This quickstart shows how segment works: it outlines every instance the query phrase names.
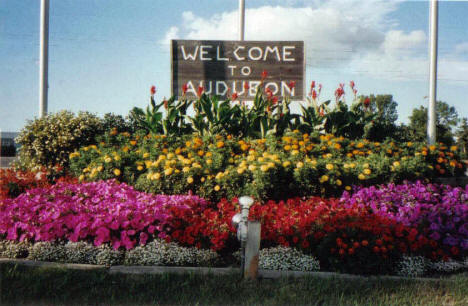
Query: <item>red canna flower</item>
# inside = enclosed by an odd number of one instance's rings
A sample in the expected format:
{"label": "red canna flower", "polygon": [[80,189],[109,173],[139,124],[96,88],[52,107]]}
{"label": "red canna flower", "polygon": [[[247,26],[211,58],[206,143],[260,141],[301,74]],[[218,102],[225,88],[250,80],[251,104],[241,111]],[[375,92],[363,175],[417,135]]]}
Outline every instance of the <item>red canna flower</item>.
{"label": "red canna flower", "polygon": [[156,92],[156,86],[152,85],[154,86],[151,86],[150,91],[151,95],[153,96]]}
{"label": "red canna flower", "polygon": [[167,111],[168,108],[168,102],[165,98],[163,101],[164,107]]}
{"label": "red canna flower", "polygon": [[182,90],[183,95],[185,95],[188,89],[188,85],[185,83],[184,85],[183,83]]}
{"label": "red canna flower", "polygon": [[293,90],[295,88],[296,84],[296,82],[294,81],[290,81],[292,82],[289,82],[288,87],[291,89],[289,90]]}
{"label": "red canna flower", "polygon": [[249,82],[244,82],[244,86],[243,86],[245,90],[248,90],[250,87],[248,83]]}
{"label": "red canna flower", "polygon": [[314,90],[312,90],[312,98],[315,100],[317,97],[317,92]]}
{"label": "red canna flower", "polygon": [[370,104],[370,99],[368,96],[364,101],[363,103],[365,107],[368,107]]}
{"label": "red canna flower", "polygon": [[238,97],[238,95],[235,91],[232,95],[232,101],[235,101]]}
{"label": "red canna flower", "polygon": [[355,85],[354,81],[350,81],[350,85],[351,89],[355,90],[354,89]]}
{"label": "red canna flower", "polygon": [[312,81],[311,84],[310,89],[311,87],[311,92],[315,87],[315,81]]}
{"label": "red canna flower", "polygon": [[198,92],[197,93],[198,97],[202,97],[200,96],[202,95],[204,91],[204,87],[203,86],[199,86],[198,88]]}
{"label": "red canna flower", "polygon": [[278,98],[279,97],[275,96],[272,98],[272,102],[273,104],[277,104],[278,102]]}
{"label": "red canna flower", "polygon": [[266,70],[263,70],[262,74],[261,81],[263,81],[267,78],[268,74]]}
{"label": "red canna flower", "polygon": [[337,101],[345,94],[344,90],[341,86],[343,84],[340,84],[340,87],[338,87],[335,91],[335,97]]}

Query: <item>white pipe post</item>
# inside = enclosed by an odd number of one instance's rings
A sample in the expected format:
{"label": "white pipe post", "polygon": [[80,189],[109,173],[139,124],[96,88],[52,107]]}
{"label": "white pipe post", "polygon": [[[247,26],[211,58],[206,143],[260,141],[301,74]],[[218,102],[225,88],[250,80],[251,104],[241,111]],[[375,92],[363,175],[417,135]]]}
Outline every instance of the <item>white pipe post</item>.
{"label": "white pipe post", "polygon": [[437,62],[438,40],[438,0],[431,0],[430,3],[430,79],[428,116],[427,133],[428,143],[432,145],[436,142],[436,103],[437,81]]}
{"label": "white pipe post", "polygon": [[245,0],[239,0],[239,41],[243,41],[244,39],[245,18]]}
{"label": "white pipe post", "polygon": [[48,102],[48,49],[49,27],[49,0],[41,0],[40,17],[40,69],[39,100],[39,118],[43,117],[47,114]]}

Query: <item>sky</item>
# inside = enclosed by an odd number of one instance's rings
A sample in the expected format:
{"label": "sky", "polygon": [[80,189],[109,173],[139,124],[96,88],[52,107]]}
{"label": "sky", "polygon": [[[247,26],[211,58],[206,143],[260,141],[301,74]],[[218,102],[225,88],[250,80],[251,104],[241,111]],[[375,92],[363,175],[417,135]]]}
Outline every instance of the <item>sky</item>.
{"label": "sky", "polygon": [[[238,36],[238,0],[50,0],[49,75],[49,113],[65,109],[75,112],[87,111],[100,115],[110,112],[125,115],[134,107],[145,107],[149,101],[149,89],[152,84],[157,86],[156,100],[170,96],[171,67],[169,49],[170,39],[236,40]],[[359,94],[392,94],[398,104],[399,122],[407,122],[413,108],[428,104],[429,81],[429,5],[429,1],[349,0],[245,0],[246,9],[245,40],[300,40],[305,42],[307,84],[313,80],[323,85],[321,100],[331,99],[339,83],[355,82]],[[0,0],[0,131],[19,131],[28,121],[37,117],[39,112],[39,0]],[[439,1],[439,49],[437,98],[455,107],[460,117],[468,117],[468,109],[465,105],[468,86],[468,1]],[[351,102],[352,96],[347,94],[347,101]]]}

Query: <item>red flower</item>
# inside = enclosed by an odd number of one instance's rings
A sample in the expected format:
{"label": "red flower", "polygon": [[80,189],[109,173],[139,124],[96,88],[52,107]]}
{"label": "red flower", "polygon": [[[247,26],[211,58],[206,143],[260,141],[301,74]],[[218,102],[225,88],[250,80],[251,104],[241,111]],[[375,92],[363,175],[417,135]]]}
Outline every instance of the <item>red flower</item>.
{"label": "red flower", "polygon": [[350,81],[350,86],[353,90],[355,86],[355,85],[354,81]]}
{"label": "red flower", "polygon": [[335,97],[337,101],[345,94],[344,90],[341,86],[341,85],[340,83],[340,87],[338,87],[335,91]]}
{"label": "red flower", "polygon": [[267,78],[268,74],[266,70],[263,70],[261,80],[263,81]]}
{"label": "red flower", "polygon": [[311,92],[315,87],[315,81],[312,81],[311,84],[310,89],[311,87]]}
{"label": "red flower", "polygon": [[361,242],[362,246],[367,246],[369,244],[367,240],[364,240]]}
{"label": "red flower", "polygon": [[167,111],[168,108],[168,102],[165,98],[163,101],[164,107]]}
{"label": "red flower", "polygon": [[370,101],[371,102],[369,97],[367,97],[364,101],[363,103],[365,107],[368,107],[370,105]]}
{"label": "red flower", "polygon": [[197,93],[198,97],[202,97],[200,96],[202,95],[204,91],[204,87],[203,86],[199,86],[198,88],[198,92]]}
{"label": "red flower", "polygon": [[317,92],[314,90],[312,90],[312,94],[311,94],[313,99],[315,100],[317,97]]}
{"label": "red flower", "polygon": [[188,85],[185,83],[184,85],[183,83],[182,90],[183,95],[185,95],[188,89]]}
{"label": "red flower", "polygon": [[348,250],[348,254],[350,255],[354,254],[355,250],[353,248],[349,248]]}
{"label": "red flower", "polygon": [[279,97],[275,96],[272,98],[272,102],[273,104],[277,104],[278,102],[278,98]]}
{"label": "red flower", "polygon": [[248,83],[249,82],[244,82],[244,86],[243,86],[245,90],[248,90],[250,87]]}
{"label": "red flower", "polygon": [[232,100],[234,101],[238,98],[238,94],[236,92],[232,94]]}
{"label": "red flower", "polygon": [[455,246],[454,246],[450,249],[452,254],[456,256],[457,255],[459,254],[459,249]]}
{"label": "red flower", "polygon": [[288,87],[289,87],[291,91],[295,88],[296,84],[296,82],[295,81],[291,81],[290,83],[289,81]]}
{"label": "red flower", "polygon": [[378,246],[374,246],[373,251],[375,252],[373,253],[377,253],[381,251],[380,250]]}
{"label": "red flower", "polygon": [[154,86],[151,86],[150,91],[151,95],[154,95],[156,92],[156,86],[152,85]]}
{"label": "red flower", "polygon": [[340,248],[339,253],[340,255],[344,255],[345,254],[345,250]]}

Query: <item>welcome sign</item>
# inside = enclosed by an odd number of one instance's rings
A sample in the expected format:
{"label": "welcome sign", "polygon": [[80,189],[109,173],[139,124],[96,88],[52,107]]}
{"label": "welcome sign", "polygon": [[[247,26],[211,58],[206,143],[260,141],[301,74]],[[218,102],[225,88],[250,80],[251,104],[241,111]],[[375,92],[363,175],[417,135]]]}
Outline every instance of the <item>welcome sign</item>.
{"label": "welcome sign", "polygon": [[[287,95],[296,100],[304,100],[304,74],[305,66],[304,41],[216,41],[172,40],[171,46],[172,62],[172,94],[181,98],[184,86],[186,97],[195,98],[200,86],[204,88],[204,92],[209,95],[217,95],[224,98],[229,94],[236,93],[241,97],[251,99],[255,96],[257,87],[262,79],[262,72],[266,71],[268,75],[264,82],[264,86],[272,91],[274,95]],[[288,85],[294,81],[296,85],[292,88]]]}

